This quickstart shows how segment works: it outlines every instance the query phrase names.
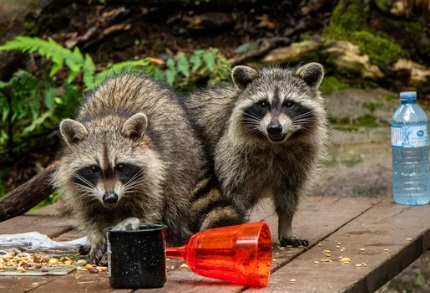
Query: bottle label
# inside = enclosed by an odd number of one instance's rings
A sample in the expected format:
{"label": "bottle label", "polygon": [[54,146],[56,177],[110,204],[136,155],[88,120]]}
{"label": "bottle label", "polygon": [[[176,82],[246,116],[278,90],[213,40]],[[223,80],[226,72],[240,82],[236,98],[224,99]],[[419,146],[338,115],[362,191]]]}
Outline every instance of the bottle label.
{"label": "bottle label", "polygon": [[391,127],[391,143],[393,147],[413,148],[418,147],[424,147],[429,146],[428,131],[428,125],[412,125],[414,126],[404,125],[401,126],[397,125]]}

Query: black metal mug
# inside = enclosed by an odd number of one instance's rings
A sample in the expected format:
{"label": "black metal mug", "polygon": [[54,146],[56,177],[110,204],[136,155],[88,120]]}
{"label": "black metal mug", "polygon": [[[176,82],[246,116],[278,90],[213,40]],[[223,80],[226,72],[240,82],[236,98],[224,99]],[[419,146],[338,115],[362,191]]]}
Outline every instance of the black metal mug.
{"label": "black metal mug", "polygon": [[154,224],[140,226],[138,230],[113,230],[109,227],[106,231],[107,235],[108,272],[111,287],[116,288],[128,288],[132,289],[143,288],[159,288],[163,287],[166,280],[165,232],[166,226]]}

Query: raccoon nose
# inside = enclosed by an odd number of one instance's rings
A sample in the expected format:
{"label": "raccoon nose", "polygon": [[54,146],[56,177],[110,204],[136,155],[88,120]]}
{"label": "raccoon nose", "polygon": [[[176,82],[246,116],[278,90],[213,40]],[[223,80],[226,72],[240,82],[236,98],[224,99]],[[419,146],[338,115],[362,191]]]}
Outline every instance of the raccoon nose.
{"label": "raccoon nose", "polygon": [[267,132],[271,135],[278,135],[282,133],[282,127],[280,123],[278,122],[274,122],[276,123],[270,123],[267,127]]}
{"label": "raccoon nose", "polygon": [[115,206],[118,201],[118,195],[114,192],[106,192],[103,196],[103,202],[107,207],[111,207]]}

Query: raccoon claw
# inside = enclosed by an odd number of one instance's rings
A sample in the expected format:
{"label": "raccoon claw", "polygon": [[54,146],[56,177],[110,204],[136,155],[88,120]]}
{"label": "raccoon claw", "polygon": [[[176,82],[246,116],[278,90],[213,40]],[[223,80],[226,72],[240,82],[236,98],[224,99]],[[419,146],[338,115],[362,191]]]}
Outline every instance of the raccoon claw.
{"label": "raccoon claw", "polygon": [[282,238],[280,242],[280,246],[285,247],[288,245],[290,245],[294,247],[302,246],[306,247],[309,246],[309,242],[308,240],[304,240],[293,237],[294,238]]}
{"label": "raccoon claw", "polygon": [[91,246],[89,245],[80,245],[79,247],[79,251],[78,251],[80,255],[87,255],[90,251],[91,250]]}
{"label": "raccoon claw", "polygon": [[89,263],[93,264],[97,264],[102,265],[107,263],[107,258],[106,247],[104,247],[100,245],[94,245],[93,247],[92,245],[90,252],[87,257]]}

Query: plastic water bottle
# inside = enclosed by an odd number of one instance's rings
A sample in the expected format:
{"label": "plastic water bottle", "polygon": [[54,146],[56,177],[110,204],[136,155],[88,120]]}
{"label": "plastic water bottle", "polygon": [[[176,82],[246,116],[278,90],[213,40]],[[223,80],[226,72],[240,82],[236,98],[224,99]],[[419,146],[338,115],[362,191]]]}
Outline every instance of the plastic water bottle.
{"label": "plastic water bottle", "polygon": [[408,205],[421,205],[429,203],[430,199],[430,183],[429,158],[428,118],[423,110],[416,102],[416,92],[400,92],[400,98],[401,104],[396,110],[391,119],[391,131],[393,179],[393,198],[396,203]]}

